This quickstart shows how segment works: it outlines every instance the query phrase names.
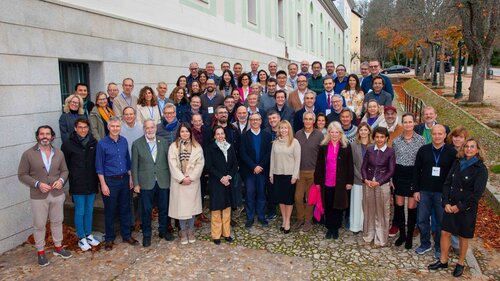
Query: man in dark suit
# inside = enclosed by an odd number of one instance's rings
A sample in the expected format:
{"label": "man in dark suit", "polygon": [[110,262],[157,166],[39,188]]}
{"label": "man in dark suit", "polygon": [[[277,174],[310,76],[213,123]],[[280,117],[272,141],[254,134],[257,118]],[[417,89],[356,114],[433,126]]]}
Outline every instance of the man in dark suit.
{"label": "man in dark suit", "polygon": [[168,163],[168,145],[166,140],[156,136],[156,126],[153,120],[146,120],[143,125],[144,131],[144,136],[133,142],[132,149],[132,167],[131,171],[133,180],[134,190],[137,193],[141,193],[142,213],[143,246],[147,247],[151,245],[151,238],[152,234],[151,223],[151,215],[155,200],[154,199],[156,195],[159,200],[156,200],[158,207],[159,234],[160,238],[164,238],[168,241],[172,241],[174,238],[172,234],[167,231],[168,208],[169,200],[170,174]]}
{"label": "man in dark suit", "polygon": [[304,127],[303,120],[303,115],[306,111],[309,112],[313,112],[316,117],[319,112],[320,112],[316,106],[315,108],[316,94],[313,92],[309,92],[305,94],[304,99],[304,104],[303,108],[295,113],[293,125],[294,132],[298,131]]}
{"label": "man in dark suit", "polygon": [[270,134],[261,129],[262,118],[259,112],[250,115],[249,119],[250,123],[251,129],[242,135],[240,148],[241,162],[241,171],[242,175],[245,180],[246,192],[246,208],[247,220],[244,228],[250,229],[253,225],[255,212],[257,213],[258,219],[262,226],[267,226],[268,222],[265,218],[265,210],[266,200],[265,189],[270,161],[271,143],[271,138]]}
{"label": "man in dark suit", "polygon": [[316,97],[315,107],[321,112],[328,116],[332,111],[332,97],[336,94],[338,94],[342,99],[342,106],[345,107],[346,105],[345,99],[339,94],[341,93],[336,93],[334,90],[335,84],[334,79],[330,77],[327,77],[323,79],[323,85],[325,90]]}

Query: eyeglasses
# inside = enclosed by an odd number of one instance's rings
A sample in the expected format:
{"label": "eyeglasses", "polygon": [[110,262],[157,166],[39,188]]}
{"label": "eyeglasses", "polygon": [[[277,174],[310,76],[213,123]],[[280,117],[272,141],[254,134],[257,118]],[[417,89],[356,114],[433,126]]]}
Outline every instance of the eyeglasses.
{"label": "eyeglasses", "polygon": [[475,149],[476,147],[477,146],[473,145],[468,146],[470,145],[466,145],[465,144],[464,149]]}
{"label": "eyeglasses", "polygon": [[172,115],[176,113],[174,112],[164,112],[164,114],[168,115]]}
{"label": "eyeglasses", "polygon": [[79,102],[75,102],[71,101],[70,104],[77,105],[79,105]]}
{"label": "eyeglasses", "polygon": [[308,81],[306,80],[299,80],[296,82],[300,83],[304,83]]}

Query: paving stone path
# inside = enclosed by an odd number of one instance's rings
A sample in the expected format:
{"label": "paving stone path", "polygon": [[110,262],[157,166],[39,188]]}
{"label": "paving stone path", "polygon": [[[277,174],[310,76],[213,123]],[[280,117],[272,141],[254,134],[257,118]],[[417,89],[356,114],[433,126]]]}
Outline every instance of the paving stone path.
{"label": "paving stone path", "polygon": [[[239,226],[233,228],[234,243],[230,244],[224,242],[218,246],[211,243],[209,223],[196,230],[197,243],[182,246],[178,241],[168,242],[155,237],[151,247],[147,248],[120,243],[110,253],[102,250],[95,252],[75,252],[73,258],[66,260],[53,256],[50,249],[47,252],[51,265],[40,269],[36,263],[35,250],[29,245],[21,246],[0,256],[0,280],[7,280],[449,280],[454,279],[451,275],[457,257],[450,259],[451,269],[431,273],[426,269],[427,265],[435,260],[432,253],[421,256],[415,254],[413,249],[409,251],[401,247],[391,247],[374,249],[364,243],[360,234],[356,235],[346,230],[341,230],[339,240],[324,240],[325,228],[316,224],[309,233],[295,232],[286,235],[279,232],[281,217],[275,219],[265,228],[256,223],[250,231],[243,228],[244,214],[239,220]],[[472,278],[466,268],[466,279]],[[135,236],[140,240],[142,235],[138,232]],[[418,244],[418,238],[414,238],[414,244]],[[390,238],[392,244],[395,238]]]}

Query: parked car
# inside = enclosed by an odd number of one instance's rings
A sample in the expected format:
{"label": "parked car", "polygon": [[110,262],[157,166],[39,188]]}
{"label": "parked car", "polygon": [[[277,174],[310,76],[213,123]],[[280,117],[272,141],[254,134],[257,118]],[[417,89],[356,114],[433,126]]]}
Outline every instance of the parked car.
{"label": "parked car", "polygon": [[382,69],[382,73],[386,74],[393,73],[401,73],[403,74],[408,73],[410,72],[410,68],[405,66],[399,65],[394,65],[390,67],[383,70]]}

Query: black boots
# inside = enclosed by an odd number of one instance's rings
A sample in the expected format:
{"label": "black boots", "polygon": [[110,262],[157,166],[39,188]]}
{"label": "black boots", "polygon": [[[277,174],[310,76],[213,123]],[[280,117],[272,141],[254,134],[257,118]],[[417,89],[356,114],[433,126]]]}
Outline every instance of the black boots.
{"label": "black boots", "polygon": [[417,216],[417,209],[415,208],[411,209],[408,209],[408,214],[407,231],[406,236],[405,249],[411,249],[412,247],[413,237],[413,233],[415,228]]}
{"label": "black boots", "polygon": [[400,206],[396,205],[394,207],[394,219],[393,224],[395,224],[399,229],[399,236],[397,240],[395,242],[395,246],[401,246],[406,240],[405,223],[404,206]]}

